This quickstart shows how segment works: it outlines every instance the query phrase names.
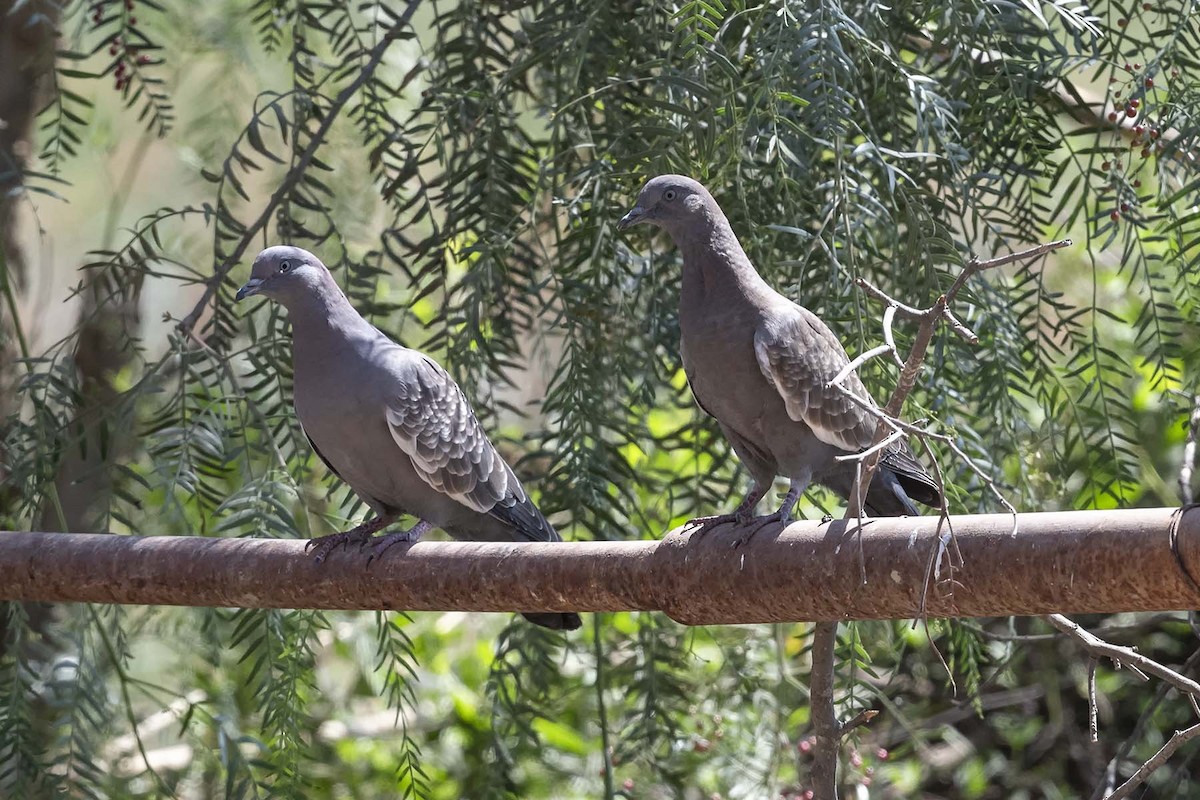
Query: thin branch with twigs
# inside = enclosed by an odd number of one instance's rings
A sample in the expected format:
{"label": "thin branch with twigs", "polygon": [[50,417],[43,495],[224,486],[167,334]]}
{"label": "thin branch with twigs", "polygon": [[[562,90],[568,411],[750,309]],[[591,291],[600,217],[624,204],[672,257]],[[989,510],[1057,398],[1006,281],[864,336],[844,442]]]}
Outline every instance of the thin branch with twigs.
{"label": "thin branch with twigs", "polygon": [[[928,447],[928,439],[940,441],[965,462],[981,477],[1013,517],[1015,536],[1017,521],[1016,510],[1005,498],[986,471],[973,462],[951,437],[900,421],[899,417],[905,401],[913,389],[937,327],[944,323],[957,335],[974,344],[978,337],[952,313],[951,305],[966,282],[979,272],[1028,258],[1035,258],[1071,244],[1070,240],[1060,240],[985,261],[972,257],[947,291],[928,308],[920,309],[899,302],[861,277],[856,282],[864,291],[885,303],[883,325],[885,344],[861,354],[829,381],[827,387],[836,387],[854,402],[878,418],[872,445],[850,458],[856,461],[856,478],[845,519],[857,519],[859,532],[863,527],[863,509],[872,478],[887,445],[906,434],[916,435]],[[812,777],[816,797],[837,798],[837,766],[841,740],[851,727],[837,720],[833,691],[834,655],[838,623],[818,623],[814,629],[810,697],[814,734]],[[843,381],[870,360],[889,353],[902,366],[896,386],[886,408],[880,409],[868,398],[858,397],[844,386]],[[919,322],[919,327],[907,359],[900,360],[892,333],[895,316]],[[939,487],[942,496],[941,513],[944,520],[950,518],[939,468]],[[937,548],[932,558],[938,563],[948,547],[939,533]],[[851,721],[857,727],[867,721]]]}
{"label": "thin branch with twigs", "polygon": [[[1047,621],[1061,632],[1076,640],[1090,657],[1088,689],[1091,741],[1097,742],[1095,670],[1099,659],[1108,659],[1117,668],[1127,668],[1142,681],[1148,681],[1151,674],[1182,693],[1188,700],[1194,713],[1200,718],[1200,684],[1179,672],[1137,652],[1134,648],[1115,645],[1105,641],[1063,615],[1055,614],[1046,617]],[[1129,779],[1105,796],[1106,800],[1116,800],[1130,796],[1134,788],[1145,782],[1152,773],[1165,764],[1179,747],[1200,734],[1200,722],[1182,731],[1177,731],[1165,745],[1137,769]],[[1116,759],[1112,766],[1115,775]]]}
{"label": "thin branch with twigs", "polygon": [[[896,388],[883,412],[892,419],[898,418],[906,399],[913,389],[935,331],[939,324],[946,322],[954,332],[969,341],[977,341],[977,337],[953,315],[950,309],[959,292],[973,275],[1021,260],[1038,257],[1072,244],[1071,240],[1065,239],[1042,244],[1017,253],[1008,254],[983,261],[977,258],[970,259],[948,290],[937,298],[931,306],[921,310],[902,304],[861,278],[855,282],[874,297],[897,309],[896,313],[920,323],[912,348],[898,379]],[[881,455],[878,451],[865,459],[860,483],[850,500],[856,517],[861,517],[861,509]],[[888,425],[881,418],[875,436],[875,443],[888,435]]]}
{"label": "thin branch with twigs", "polygon": [[1057,629],[1076,640],[1087,653],[1094,658],[1102,658],[1110,661],[1119,668],[1128,668],[1143,680],[1149,680],[1148,675],[1152,675],[1168,683],[1188,697],[1196,713],[1200,717],[1200,683],[1185,676],[1138,652],[1134,648],[1111,644],[1096,636],[1063,615],[1055,614],[1046,617],[1047,621]]}
{"label": "thin branch with twigs", "polygon": [[1131,796],[1133,790],[1146,781],[1152,773],[1165,764],[1178,749],[1187,742],[1200,736],[1200,722],[1188,728],[1175,731],[1170,739],[1128,779],[1104,799],[1107,800],[1121,800]]}

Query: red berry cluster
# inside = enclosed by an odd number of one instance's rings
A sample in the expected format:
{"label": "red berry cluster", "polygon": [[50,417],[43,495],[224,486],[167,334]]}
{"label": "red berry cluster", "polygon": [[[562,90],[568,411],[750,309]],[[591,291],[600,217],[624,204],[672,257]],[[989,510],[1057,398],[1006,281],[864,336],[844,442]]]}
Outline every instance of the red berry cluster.
{"label": "red berry cluster", "polygon": [[[118,34],[110,39],[109,55],[121,57],[114,70],[114,85],[118,91],[123,89],[129,84],[134,65],[143,66],[151,63],[150,56],[138,53],[138,48],[123,41]],[[138,21],[134,14],[135,0],[123,0],[124,10],[124,28],[135,27]],[[93,4],[91,19],[93,23],[98,25],[102,22],[105,9],[110,0],[98,0]]]}
{"label": "red berry cluster", "polygon": [[1133,129],[1135,135],[1131,143],[1131,147],[1136,148],[1140,147],[1142,158],[1149,157],[1152,152],[1161,152],[1164,148],[1164,143],[1160,140],[1161,134],[1159,128],[1138,123]]}
{"label": "red berry cluster", "polygon": [[[104,10],[108,3],[108,0],[97,0],[94,5],[91,18],[93,23],[98,24],[102,21]],[[130,13],[134,10],[135,0],[124,0],[124,6],[127,13],[129,14],[127,24],[132,26],[137,24],[137,18]]]}
{"label": "red berry cluster", "polygon": [[[1156,84],[1155,77],[1143,71],[1143,65],[1139,63],[1125,63],[1122,68],[1131,76],[1123,81],[1124,89],[1118,89],[1114,102],[1115,108],[1106,115],[1110,123],[1118,123],[1124,119],[1134,120],[1129,129],[1133,135],[1130,141],[1130,150],[1139,152],[1144,159],[1163,151],[1165,147],[1160,129],[1146,118],[1147,109],[1142,107],[1142,99],[1149,97]],[[1100,167],[1103,172],[1113,171],[1115,176],[1124,173],[1121,159],[1105,160]],[[1108,213],[1111,220],[1116,222],[1131,209],[1130,202],[1121,202]],[[1124,180],[1114,179],[1115,185],[1122,189],[1121,194],[1127,194]],[[1132,181],[1133,189],[1141,188],[1140,178]],[[1178,68],[1170,71],[1171,78],[1178,78]],[[1110,77],[1110,83],[1118,83],[1118,77]],[[1128,92],[1127,100],[1121,97],[1124,91]],[[1131,194],[1131,199],[1136,200],[1136,192]],[[1143,94],[1140,100],[1135,94]]]}
{"label": "red berry cluster", "polygon": [[[1123,116],[1127,118],[1133,118],[1138,116],[1141,100],[1133,96],[1142,86],[1146,91],[1155,88],[1155,78],[1151,75],[1144,75],[1140,81],[1136,79],[1137,74],[1142,72],[1144,66],[1140,63],[1126,63],[1122,66],[1125,72],[1131,73],[1131,78],[1124,81],[1131,94],[1128,100],[1121,100],[1120,95],[1113,101],[1116,108],[1107,115],[1109,121],[1115,123]],[[1112,75],[1109,80],[1110,84],[1118,83],[1118,78]],[[1177,76],[1178,70],[1172,70],[1172,77]]]}
{"label": "red berry cluster", "polygon": [[151,58],[147,55],[138,53],[137,47],[127,46],[123,48],[119,37],[113,37],[112,43],[110,47],[110,54],[115,55],[124,49],[124,58],[118,62],[114,74],[116,90],[122,90],[130,81],[133,70],[133,64],[144,66],[151,63]]}

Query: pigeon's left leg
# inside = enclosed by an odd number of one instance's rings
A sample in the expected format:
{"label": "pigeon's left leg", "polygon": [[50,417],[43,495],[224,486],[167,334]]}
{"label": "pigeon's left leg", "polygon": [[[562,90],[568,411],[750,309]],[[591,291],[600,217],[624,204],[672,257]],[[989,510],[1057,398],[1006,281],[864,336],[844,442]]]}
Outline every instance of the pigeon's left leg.
{"label": "pigeon's left leg", "polygon": [[804,493],[811,479],[811,470],[805,470],[802,474],[793,478],[790,483],[789,488],[780,507],[776,512],[764,515],[756,519],[754,526],[738,538],[734,543],[734,548],[744,544],[759,531],[773,524],[784,526],[793,521],[791,513],[800,496]]}
{"label": "pigeon's left leg", "polygon": [[310,549],[315,552],[314,563],[321,564],[332,550],[340,546],[349,546],[353,544],[362,545],[369,541],[376,532],[385,528],[395,520],[395,515],[382,515],[361,524],[348,531],[316,538],[308,541],[305,546],[306,553]]}
{"label": "pigeon's left leg", "polygon": [[376,537],[368,563],[373,560],[380,557],[387,549],[396,544],[417,542],[423,534],[435,528],[433,524],[420,518],[416,523],[406,530],[391,533]]}
{"label": "pigeon's left leg", "polygon": [[756,481],[751,490],[733,513],[694,518],[686,523],[684,527],[698,526],[689,532],[693,534],[703,534],[720,525],[727,523],[735,523],[742,526],[753,519],[753,511],[756,505],[766,493],[766,488]]}

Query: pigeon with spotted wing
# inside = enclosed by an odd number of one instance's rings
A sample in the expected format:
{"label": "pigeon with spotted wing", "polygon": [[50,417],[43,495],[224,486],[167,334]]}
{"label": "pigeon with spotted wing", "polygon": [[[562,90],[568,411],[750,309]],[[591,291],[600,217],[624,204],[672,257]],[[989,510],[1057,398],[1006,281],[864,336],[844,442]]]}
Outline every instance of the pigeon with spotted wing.
{"label": "pigeon with spotted wing", "polygon": [[[855,464],[836,457],[865,450],[872,444],[878,419],[827,383],[850,362],[838,338],[816,315],[773,290],[754,269],[717,202],[699,182],[679,175],[663,175],[646,182],[633,209],[618,222],[621,229],[643,222],[665,230],[682,253],[683,271],[679,314],[682,362],[692,391],[702,410],[714,417],[755,483],[751,491],[733,513],[704,519],[707,527],[723,521],[750,522],[756,505],[779,475],[791,481],[781,508],[761,521],[789,522],[794,504],[813,480],[848,498],[855,482]],[[940,506],[939,488],[902,439],[887,447],[864,502],[865,511],[874,516],[917,515],[913,500],[932,506]],[[856,374],[850,374],[842,384],[857,396],[873,403]]]}
{"label": "pigeon with spotted wing", "polygon": [[[405,513],[418,518],[410,529],[375,537],[375,554],[398,542],[414,542],[432,528],[441,528],[456,539],[496,541],[562,541],[532,501],[516,476],[486,436],[460,387],[440,365],[420,352],[398,345],[364,319],[351,305],[324,264],[315,255],[296,247],[275,246],[262,251],[253,263],[251,277],[237,293],[237,300],[261,294],[286,306],[293,328],[294,404],[298,418],[318,457],[368,505],[376,517],[348,531],[310,541],[319,563],[337,546],[366,543]],[[524,615],[536,624],[555,629],[577,629],[582,623],[575,613],[541,613]]]}

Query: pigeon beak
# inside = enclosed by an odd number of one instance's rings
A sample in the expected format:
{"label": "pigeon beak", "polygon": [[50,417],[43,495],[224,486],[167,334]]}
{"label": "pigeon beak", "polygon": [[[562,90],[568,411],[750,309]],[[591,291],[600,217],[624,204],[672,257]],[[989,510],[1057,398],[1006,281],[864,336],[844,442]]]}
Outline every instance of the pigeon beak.
{"label": "pigeon beak", "polygon": [[240,288],[236,294],[235,299],[239,301],[258,293],[260,287],[263,282],[263,278],[251,278]]}
{"label": "pigeon beak", "polygon": [[618,221],[617,226],[618,230],[625,230],[634,225],[642,221],[647,216],[647,211],[642,206],[638,205],[632,208],[629,212]]}

